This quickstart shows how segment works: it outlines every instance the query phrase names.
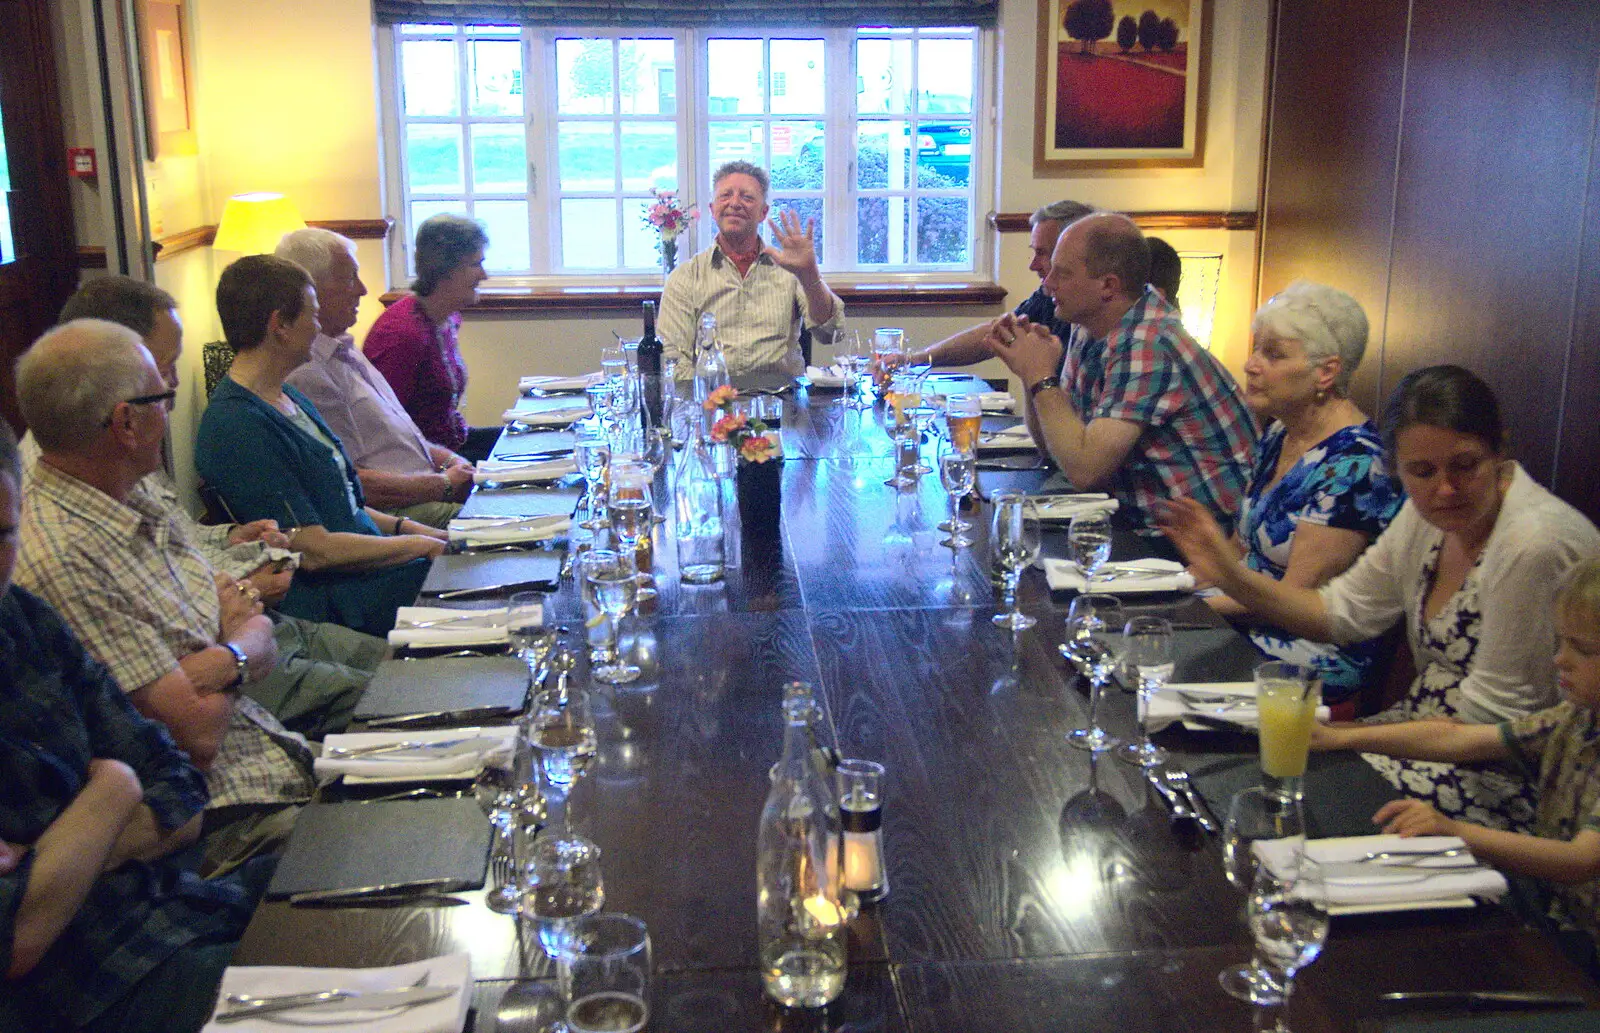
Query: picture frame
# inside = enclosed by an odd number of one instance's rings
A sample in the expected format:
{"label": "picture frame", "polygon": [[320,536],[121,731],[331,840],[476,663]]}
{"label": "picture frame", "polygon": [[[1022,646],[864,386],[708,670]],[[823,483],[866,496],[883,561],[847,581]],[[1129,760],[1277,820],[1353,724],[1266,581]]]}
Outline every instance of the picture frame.
{"label": "picture frame", "polygon": [[1036,114],[1035,169],[1042,172],[1101,167],[1195,167],[1203,164],[1203,130],[1209,17],[1208,0],[1039,0],[1038,100]]}
{"label": "picture frame", "polygon": [[151,159],[175,153],[195,153],[195,140],[192,125],[192,107],[189,87],[187,25],[184,0],[138,0],[137,11],[143,93],[145,104],[147,148]]}

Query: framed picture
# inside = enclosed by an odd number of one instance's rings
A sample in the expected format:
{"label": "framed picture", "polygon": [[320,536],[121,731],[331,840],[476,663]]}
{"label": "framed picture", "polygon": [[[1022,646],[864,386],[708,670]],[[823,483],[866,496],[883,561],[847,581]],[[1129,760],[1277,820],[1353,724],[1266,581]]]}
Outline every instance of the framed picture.
{"label": "framed picture", "polygon": [[1206,0],[1040,0],[1039,75],[1035,164],[1040,170],[1096,167],[1201,165],[1206,18]]}
{"label": "framed picture", "polygon": [[194,144],[187,73],[186,23],[183,0],[138,0],[138,19],[148,150],[151,158],[172,152],[191,152]]}

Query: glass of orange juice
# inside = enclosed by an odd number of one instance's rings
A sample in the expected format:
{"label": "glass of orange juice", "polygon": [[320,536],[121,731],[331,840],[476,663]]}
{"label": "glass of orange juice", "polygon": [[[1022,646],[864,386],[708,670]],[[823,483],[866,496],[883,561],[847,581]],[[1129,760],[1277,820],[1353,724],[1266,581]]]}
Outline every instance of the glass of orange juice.
{"label": "glass of orange juice", "polygon": [[1254,675],[1259,721],[1260,760],[1264,787],[1299,800],[1303,794],[1303,781],[1307,765],[1311,732],[1320,700],[1321,679],[1315,668],[1308,665],[1273,660],[1257,667]]}

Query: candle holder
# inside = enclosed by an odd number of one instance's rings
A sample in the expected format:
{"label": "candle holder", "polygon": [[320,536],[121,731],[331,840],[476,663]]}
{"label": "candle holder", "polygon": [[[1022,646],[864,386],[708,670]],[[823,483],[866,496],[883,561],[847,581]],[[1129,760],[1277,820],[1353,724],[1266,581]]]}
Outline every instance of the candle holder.
{"label": "candle holder", "polygon": [[884,862],[882,827],[882,796],[885,767],[875,762],[852,759],[840,760],[836,773],[843,833],[843,884],[864,902],[878,901],[888,893],[888,884]]}

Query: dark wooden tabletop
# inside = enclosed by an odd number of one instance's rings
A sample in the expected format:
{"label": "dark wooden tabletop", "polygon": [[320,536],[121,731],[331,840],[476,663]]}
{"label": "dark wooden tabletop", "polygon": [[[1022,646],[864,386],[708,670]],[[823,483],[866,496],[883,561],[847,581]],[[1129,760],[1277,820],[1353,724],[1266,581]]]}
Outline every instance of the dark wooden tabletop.
{"label": "dark wooden tabletop", "polygon": [[[1215,973],[1250,954],[1240,895],[1224,881],[1215,838],[1173,824],[1135,769],[1069,748],[1063,735],[1085,719],[1086,693],[1057,652],[1067,599],[1052,596],[1037,570],[1024,575],[1020,605],[1040,622],[1015,636],[990,622],[998,606],[979,506],[976,548],[953,552],[938,545],[946,501],[935,475],[904,495],[883,484],[893,470],[879,412],[844,413],[834,393],[812,391],[785,404],[781,529],[773,538],[743,541],[739,565],[719,586],[684,586],[677,580],[670,523],[657,530],[658,613],[627,620],[623,641],[644,671],[638,683],[593,693],[600,753],[572,799],[573,822],[601,847],[608,908],[639,914],[651,929],[656,969],[652,1031],[820,1030],[1015,1033],[1019,1031],[1250,1029],[1250,1009],[1220,992]],[[828,731],[846,755],[882,761],[890,772],[884,820],[890,895],[852,923],[847,991],[826,1013],[784,1012],[764,1000],[755,966],[755,835],[770,768],[781,748],[780,686],[793,678],[817,684]],[[1492,906],[1336,918],[1325,954],[1300,977],[1291,1014],[1296,1031],[1382,1029],[1380,993],[1397,990],[1488,989],[1578,990],[1600,1005],[1594,985],[1506,907]],[[471,892],[461,907],[309,910],[271,902],[259,909],[237,957],[238,964],[389,965],[465,949],[479,981],[475,1029],[491,1031],[502,994],[538,996],[545,962],[520,948],[513,919],[489,912]],[[1367,833],[1364,817],[1388,790],[1355,756],[1318,758],[1307,796],[1322,835]],[[1225,628],[1176,633],[1215,677],[1248,678],[1253,656],[1244,640]],[[1198,772],[1248,764],[1248,738],[1174,732],[1162,740]],[[1109,690],[1103,718],[1119,735],[1133,732],[1132,697]],[[982,491],[1038,484],[1042,473],[982,472]],[[558,614],[576,620],[579,606],[568,589],[555,600]],[[1181,619],[1207,621],[1191,604]]]}

